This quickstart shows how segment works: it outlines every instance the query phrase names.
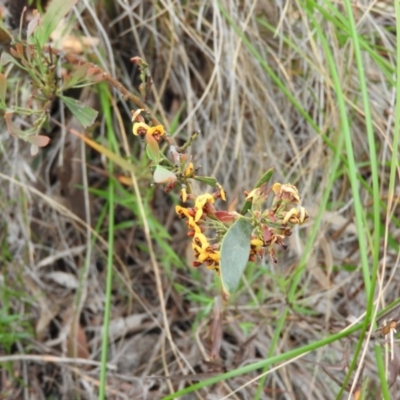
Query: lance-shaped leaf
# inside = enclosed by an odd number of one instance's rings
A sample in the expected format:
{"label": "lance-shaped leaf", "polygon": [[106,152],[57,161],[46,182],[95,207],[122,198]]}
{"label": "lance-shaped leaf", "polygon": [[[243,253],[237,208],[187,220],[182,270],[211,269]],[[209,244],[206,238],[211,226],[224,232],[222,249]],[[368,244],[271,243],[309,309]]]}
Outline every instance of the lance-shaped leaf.
{"label": "lance-shaped leaf", "polygon": [[175,174],[169,170],[159,165],[157,165],[154,172],[153,177],[155,183],[164,183],[174,181],[176,181],[177,178]]}
{"label": "lance-shaped leaf", "polygon": [[[262,176],[254,187],[255,189],[260,187],[264,184],[268,183],[271,178],[274,171],[274,170],[275,169],[271,168]],[[246,201],[242,208],[242,209],[240,212],[240,214],[245,215],[249,209],[250,209],[252,204],[251,201]]]}
{"label": "lance-shaped leaf", "polygon": [[85,128],[91,126],[94,122],[97,116],[98,112],[90,107],[86,106],[81,102],[73,98],[64,96],[60,96],[60,97],[71,112],[74,116],[81,124]]}
{"label": "lance-shaped leaf", "polygon": [[220,270],[222,285],[225,292],[228,295],[234,292],[239,285],[240,279],[249,259],[251,235],[252,229],[251,221],[243,218],[240,218],[234,222],[225,235],[222,242],[220,255],[221,259],[220,264]]}
{"label": "lance-shaped leaf", "polygon": [[64,16],[68,13],[77,2],[77,0],[52,0],[47,8],[46,12],[43,17],[39,24],[34,31],[34,37],[41,48],[46,43],[50,36]]}
{"label": "lance-shaped leaf", "polygon": [[192,179],[194,179],[198,181],[206,184],[212,187],[215,187],[217,183],[218,182],[216,178],[212,177],[200,176],[196,176]]}

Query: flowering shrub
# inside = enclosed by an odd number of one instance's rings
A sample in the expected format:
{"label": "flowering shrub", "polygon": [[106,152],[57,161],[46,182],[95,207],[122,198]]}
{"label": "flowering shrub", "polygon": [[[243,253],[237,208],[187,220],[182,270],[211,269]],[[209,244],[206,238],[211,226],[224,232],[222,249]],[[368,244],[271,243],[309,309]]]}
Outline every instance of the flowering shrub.
{"label": "flowering shrub", "polygon": [[[267,186],[274,170],[267,171],[252,191],[246,193],[245,203],[240,213],[221,210],[217,207],[216,200],[226,201],[226,194],[221,185],[212,177],[199,176],[190,156],[182,152],[190,143],[177,148],[162,125],[150,126],[146,123],[141,110],[137,110],[133,115],[133,134],[144,138],[146,143],[146,153],[153,162],[154,171],[153,178],[156,183],[163,183],[168,193],[179,184],[180,190],[180,199],[184,205],[176,205],[176,212],[180,218],[184,219],[188,230],[188,236],[192,238],[192,248],[195,256],[194,267],[205,265],[207,269],[214,270],[221,278],[225,294],[228,295],[238,288],[241,275],[248,262],[264,259],[267,254],[273,263],[277,263],[276,252],[278,248],[285,249],[284,239],[292,234],[293,227],[304,223],[308,217],[307,211],[299,205],[300,197],[297,188],[290,184],[275,183],[271,186]],[[191,179],[207,183],[215,190],[211,193],[203,193],[196,195],[192,192]],[[159,143],[162,138],[169,144],[169,158],[161,154]],[[270,206],[265,207],[270,195],[274,196]],[[190,142],[196,139],[195,135]]]}

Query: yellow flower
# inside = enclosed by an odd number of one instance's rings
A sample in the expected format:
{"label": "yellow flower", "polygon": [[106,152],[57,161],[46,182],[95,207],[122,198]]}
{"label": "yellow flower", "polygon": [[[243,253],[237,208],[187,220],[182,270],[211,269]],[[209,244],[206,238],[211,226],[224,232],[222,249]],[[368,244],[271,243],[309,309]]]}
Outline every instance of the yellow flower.
{"label": "yellow flower", "polygon": [[226,195],[224,190],[220,184],[218,183],[217,182],[218,189],[219,187],[220,195],[221,199],[224,201],[226,201]]}
{"label": "yellow flower", "polygon": [[308,217],[308,215],[306,211],[303,207],[298,208],[300,209],[293,208],[287,212],[286,213],[283,220],[282,221],[283,225],[289,222],[293,224],[303,224],[306,220]]}
{"label": "yellow flower", "polygon": [[146,123],[142,122],[135,122],[133,125],[133,134],[136,136],[145,136],[150,128]]}
{"label": "yellow flower", "polygon": [[214,262],[219,264],[220,260],[220,251],[213,250],[212,252],[209,252],[209,258],[213,260]]}
{"label": "yellow flower", "polygon": [[180,192],[180,197],[182,201],[182,202],[186,202],[187,200],[187,196],[188,198],[187,192],[185,187],[183,187]]}
{"label": "yellow flower", "polygon": [[250,191],[247,195],[245,199],[247,201],[252,201],[250,202],[256,201],[261,197],[261,193],[260,188],[254,188],[254,189]]}
{"label": "yellow flower", "polygon": [[133,134],[136,136],[144,136],[148,134],[152,136],[157,140],[159,140],[159,138],[165,134],[163,125],[159,125],[152,127],[143,122],[135,122],[133,125]]}
{"label": "yellow flower", "polygon": [[164,135],[165,134],[163,125],[157,125],[157,126],[149,128],[148,133],[148,134],[153,136],[154,137],[158,140],[159,137]]}
{"label": "yellow flower", "polygon": [[211,248],[206,237],[201,233],[196,233],[193,239],[192,243],[192,247],[195,253],[196,259],[201,263],[205,262],[209,257],[209,249]]}
{"label": "yellow flower", "polygon": [[200,263],[206,263],[208,269],[215,269],[219,266],[220,258],[220,252],[212,247],[203,233],[195,233],[192,243],[192,247],[194,251],[196,259]]}
{"label": "yellow flower", "polygon": [[196,223],[193,218],[194,217],[189,216],[187,223],[189,228],[194,229],[192,230],[196,233],[194,234],[200,234],[202,233],[200,228]]}
{"label": "yellow flower", "polygon": [[180,218],[186,217],[189,218],[193,218],[193,217],[190,213],[189,209],[182,207],[178,205],[175,208],[176,213],[178,214]]}
{"label": "yellow flower", "polygon": [[190,162],[187,167],[184,174],[186,178],[187,177],[193,177],[194,175],[194,167],[193,163]]}
{"label": "yellow flower", "polygon": [[201,217],[203,214],[203,209],[207,204],[208,203],[213,204],[214,202],[214,197],[210,194],[205,194],[198,196],[195,201],[195,203],[196,213],[194,218],[195,222],[199,221]]}
{"label": "yellow flower", "polygon": [[300,201],[300,196],[299,196],[297,188],[293,185],[289,184],[284,184],[276,183],[271,187],[274,192],[277,198],[279,198],[287,202],[298,204]]}
{"label": "yellow flower", "polygon": [[261,248],[263,247],[264,243],[261,239],[257,238],[253,238],[252,240],[251,238],[251,247],[255,249],[257,251]]}
{"label": "yellow flower", "polygon": [[220,269],[219,271],[220,263],[219,264],[220,257],[220,253],[219,251],[215,251],[214,255],[216,259],[216,260],[209,258],[205,263],[207,269],[211,270],[215,270],[218,276],[220,273]]}
{"label": "yellow flower", "polygon": [[200,232],[195,234],[193,240],[194,243],[199,246],[203,249],[206,249],[211,246],[210,245],[207,239],[204,234]]}
{"label": "yellow flower", "polygon": [[280,190],[282,186],[282,184],[278,183],[274,183],[272,187],[272,189],[276,196],[277,195],[278,195],[279,192],[280,194]]}

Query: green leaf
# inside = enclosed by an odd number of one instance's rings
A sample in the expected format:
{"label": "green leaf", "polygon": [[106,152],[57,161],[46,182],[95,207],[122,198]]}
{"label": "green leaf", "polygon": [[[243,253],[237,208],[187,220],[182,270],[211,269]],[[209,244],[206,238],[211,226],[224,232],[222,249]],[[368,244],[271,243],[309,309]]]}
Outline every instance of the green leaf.
{"label": "green leaf", "polygon": [[212,187],[215,187],[217,183],[218,182],[216,178],[203,176],[196,176],[192,178],[198,181],[206,184]]}
{"label": "green leaf", "polygon": [[221,247],[221,255],[220,270],[222,286],[226,294],[230,294],[236,290],[238,286],[243,272],[248,262],[250,251],[250,245],[252,228],[251,221],[240,217],[238,220],[234,222],[225,235]]}
{"label": "green leaf", "polygon": [[157,165],[154,172],[153,178],[155,183],[162,183],[170,181],[176,181],[177,178],[175,174],[169,170],[159,165]]}
{"label": "green leaf", "polygon": [[33,36],[36,40],[40,47],[42,48],[49,38],[51,34],[55,29],[64,16],[68,13],[77,2],[77,0],[53,0],[47,8],[42,20],[36,28]]}
{"label": "green leaf", "polygon": [[145,138],[147,143],[146,147],[146,151],[148,158],[157,163],[159,162],[160,158],[160,151],[159,146],[157,140],[151,135],[146,133]]}
{"label": "green leaf", "polygon": [[[254,189],[261,187],[263,184],[268,183],[271,178],[275,169],[271,168],[261,177],[255,186]],[[250,201],[246,201],[242,208],[242,209],[240,212],[240,214],[245,215],[250,208],[251,208],[252,202]]]}
{"label": "green leaf", "polygon": [[1,103],[5,103],[6,97],[7,85],[7,81],[6,76],[2,73],[0,73],[0,101]]}
{"label": "green leaf", "polygon": [[81,124],[85,128],[91,126],[94,122],[99,112],[87,106],[86,106],[81,102],[75,99],[68,97],[64,96],[60,96],[60,97],[71,112],[74,116]]}

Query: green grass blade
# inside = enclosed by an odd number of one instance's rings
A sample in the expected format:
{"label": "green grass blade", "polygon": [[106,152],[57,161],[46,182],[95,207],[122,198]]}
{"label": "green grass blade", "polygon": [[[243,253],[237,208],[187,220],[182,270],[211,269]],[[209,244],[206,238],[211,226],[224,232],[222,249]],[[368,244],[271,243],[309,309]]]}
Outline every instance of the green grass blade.
{"label": "green grass blade", "polygon": [[[369,98],[360,46],[359,38],[351,4],[349,0],[344,2],[356,60],[365,115],[365,122],[367,133],[372,177],[374,229],[373,235],[372,262],[371,269],[369,265],[367,249],[363,232],[367,224],[363,225],[363,221],[364,217],[362,208],[363,206],[359,194],[355,163],[353,164],[354,157],[350,135],[346,135],[346,148],[350,163],[349,175],[352,191],[354,198],[354,204],[360,249],[361,261],[367,300],[367,308],[364,326],[353,359],[346,377],[343,383],[341,391],[338,395],[338,399],[346,386],[357,363],[359,351],[361,351],[362,343],[368,324],[373,312],[374,302],[374,292],[377,278],[380,244],[380,220],[378,166],[376,155],[376,148],[369,102]],[[381,381],[384,397],[388,399],[389,393],[385,376]],[[377,366],[381,366],[380,361]],[[354,381],[358,380],[354,377]]]}
{"label": "green grass blade", "polygon": [[[108,350],[109,346],[108,339],[109,327],[111,311],[111,295],[113,275],[114,241],[114,187],[114,180],[109,178],[108,191],[108,207],[109,211],[108,216],[108,243],[107,264],[106,269],[107,273],[106,278],[105,305],[103,323],[103,332],[102,336],[101,357],[100,383],[99,392],[99,399],[102,400],[106,398],[107,363],[108,357]],[[118,148],[117,142],[113,133],[112,119],[110,111],[112,107],[109,100],[109,93],[108,88],[104,85],[100,85],[99,88],[100,88],[99,92],[101,104],[105,119],[106,126],[108,134],[108,140],[113,149]],[[113,175],[113,162],[109,159],[109,173]]]}

